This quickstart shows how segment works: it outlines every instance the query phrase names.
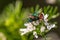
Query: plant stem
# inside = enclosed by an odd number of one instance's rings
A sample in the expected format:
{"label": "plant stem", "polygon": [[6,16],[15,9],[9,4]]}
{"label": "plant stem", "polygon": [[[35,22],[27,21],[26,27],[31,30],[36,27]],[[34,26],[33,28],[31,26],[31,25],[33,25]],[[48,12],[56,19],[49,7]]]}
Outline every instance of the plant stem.
{"label": "plant stem", "polygon": [[47,40],[46,37],[47,36],[44,36],[44,40]]}

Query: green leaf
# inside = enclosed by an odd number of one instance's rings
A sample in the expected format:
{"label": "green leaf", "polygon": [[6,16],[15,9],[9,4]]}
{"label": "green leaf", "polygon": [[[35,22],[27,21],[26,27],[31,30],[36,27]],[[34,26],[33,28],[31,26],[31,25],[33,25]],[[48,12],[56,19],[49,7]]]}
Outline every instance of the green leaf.
{"label": "green leaf", "polygon": [[57,14],[58,7],[55,7],[52,13],[54,15],[56,12]]}
{"label": "green leaf", "polygon": [[31,7],[30,10],[31,13],[34,13],[34,7]]}
{"label": "green leaf", "polygon": [[19,14],[21,11],[22,6],[22,2],[20,1],[16,1],[14,13],[17,14]]}
{"label": "green leaf", "polygon": [[39,9],[39,5],[36,5],[35,10],[36,13]]}
{"label": "green leaf", "polygon": [[50,5],[46,7],[44,7],[44,12],[45,14],[49,11],[50,7]]}

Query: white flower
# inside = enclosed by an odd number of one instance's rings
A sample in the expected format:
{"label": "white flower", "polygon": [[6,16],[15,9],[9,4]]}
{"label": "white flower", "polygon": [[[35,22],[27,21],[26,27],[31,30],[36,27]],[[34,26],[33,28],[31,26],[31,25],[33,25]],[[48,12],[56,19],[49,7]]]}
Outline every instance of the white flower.
{"label": "white flower", "polygon": [[34,27],[27,27],[27,29],[29,32],[34,30],[37,29],[33,26]]}
{"label": "white flower", "polygon": [[33,23],[32,21],[33,25],[37,26],[36,22],[34,20]]}
{"label": "white flower", "polygon": [[35,26],[32,25],[32,23],[28,23],[27,25],[27,29],[28,31],[32,31],[36,29]]}
{"label": "white flower", "polygon": [[38,38],[38,36],[36,32],[34,30],[33,35],[36,37],[34,38]]}
{"label": "white flower", "polygon": [[24,29],[20,29],[21,35],[23,35],[27,33],[28,31],[26,28]]}
{"label": "white flower", "polygon": [[25,23],[24,26],[33,26],[30,22],[29,23]]}
{"label": "white flower", "polygon": [[36,36],[35,34],[35,38],[38,38],[37,34]]}
{"label": "white flower", "polygon": [[34,30],[36,28],[27,28],[23,29],[20,29],[21,35],[23,35]]}
{"label": "white flower", "polygon": [[36,23],[38,26],[40,22],[39,21],[38,19],[36,22]]}
{"label": "white flower", "polygon": [[45,27],[43,25],[40,30],[42,32],[46,31],[45,30]]}
{"label": "white flower", "polygon": [[47,29],[50,30],[55,27],[55,24],[54,24],[47,26]]}
{"label": "white flower", "polygon": [[22,35],[27,34],[25,32],[23,33],[20,34]]}
{"label": "white flower", "polygon": [[48,20],[49,19],[47,19],[49,15],[47,14],[45,15],[44,16],[44,23],[47,27],[49,25]]}
{"label": "white flower", "polygon": [[31,25],[33,24],[31,23],[30,22],[23,25],[27,26],[27,29],[30,30],[35,30],[35,26]]}
{"label": "white flower", "polygon": [[47,14],[45,15],[44,16],[44,21],[49,21],[47,19],[49,15]]}
{"label": "white flower", "polygon": [[28,23],[23,24],[28,27],[24,29],[20,29],[21,35],[23,35],[36,29],[35,26],[33,26],[30,22]]}
{"label": "white flower", "polygon": [[32,24],[36,26],[39,25],[39,20],[31,22],[34,23]]}
{"label": "white flower", "polygon": [[47,27],[49,24],[46,20],[44,23]]}
{"label": "white flower", "polygon": [[29,27],[33,27],[32,23],[30,21],[29,23],[25,23],[24,26],[26,26],[28,28]]}
{"label": "white flower", "polygon": [[25,31],[27,29],[20,29],[20,31]]}

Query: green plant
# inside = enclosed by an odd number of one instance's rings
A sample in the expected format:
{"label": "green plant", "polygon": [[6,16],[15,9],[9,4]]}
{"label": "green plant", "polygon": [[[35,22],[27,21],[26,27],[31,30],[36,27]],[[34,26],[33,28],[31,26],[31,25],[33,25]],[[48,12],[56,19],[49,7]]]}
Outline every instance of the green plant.
{"label": "green plant", "polygon": [[[41,9],[39,6],[39,5],[36,6],[35,11],[33,7],[30,8],[22,8],[22,6],[23,5],[21,1],[16,1],[16,4],[15,5],[14,4],[10,4],[4,8],[5,8],[0,16],[0,31],[6,34],[7,40],[33,40],[34,36],[32,35],[32,32],[30,32],[25,35],[23,35],[22,37],[19,30],[20,28],[25,28],[24,23],[28,20],[26,20],[28,16],[30,13],[39,12],[43,11],[44,12],[44,14],[47,14],[48,12],[49,16],[48,16],[48,20],[51,20],[52,18],[55,18],[60,15],[57,13],[57,7],[54,8],[52,6],[48,6]],[[45,32],[44,33],[40,33],[39,28],[41,25],[44,25],[43,21],[41,24],[37,26],[38,28],[36,29],[36,31],[38,34],[44,37],[45,35],[44,34],[45,34]],[[45,31],[48,32],[48,31]],[[57,14],[56,13],[57,13]],[[40,33],[40,34],[39,33]]]}

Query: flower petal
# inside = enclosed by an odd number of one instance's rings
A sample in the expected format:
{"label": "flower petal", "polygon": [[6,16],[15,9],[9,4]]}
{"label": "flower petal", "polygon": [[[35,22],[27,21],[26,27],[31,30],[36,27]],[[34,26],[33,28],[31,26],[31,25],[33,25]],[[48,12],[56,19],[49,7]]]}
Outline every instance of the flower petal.
{"label": "flower petal", "polygon": [[54,24],[47,26],[47,29],[50,30],[55,27],[55,24]]}
{"label": "flower petal", "polygon": [[43,25],[40,30],[42,32],[46,31],[45,30],[45,27]]}
{"label": "flower petal", "polygon": [[49,15],[47,14],[45,15],[44,16],[44,20],[46,20],[47,19]]}
{"label": "flower petal", "polygon": [[28,31],[26,28],[24,29],[20,29],[21,35],[23,35],[27,33]]}
{"label": "flower petal", "polygon": [[36,38],[38,38],[37,32],[34,31],[33,34],[35,37]]}

